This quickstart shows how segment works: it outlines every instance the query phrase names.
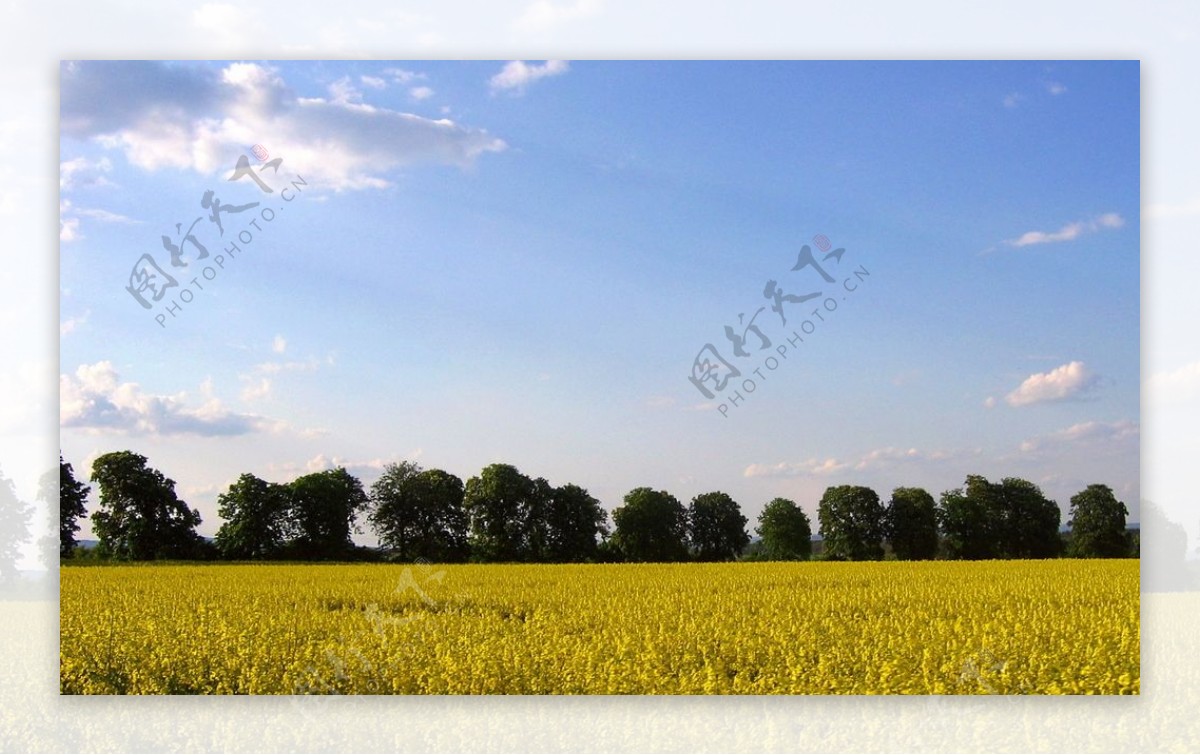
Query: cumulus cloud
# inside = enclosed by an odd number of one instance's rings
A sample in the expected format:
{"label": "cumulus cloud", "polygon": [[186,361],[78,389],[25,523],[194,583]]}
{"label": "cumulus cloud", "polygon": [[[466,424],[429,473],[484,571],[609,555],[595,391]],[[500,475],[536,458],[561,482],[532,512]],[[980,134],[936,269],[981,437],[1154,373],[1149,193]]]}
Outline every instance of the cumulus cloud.
{"label": "cumulus cloud", "polygon": [[1082,235],[1106,229],[1115,229],[1124,226],[1124,219],[1118,213],[1107,213],[1092,219],[1068,223],[1058,230],[1053,232],[1035,231],[1029,231],[1014,239],[1004,241],[1006,245],[1019,248],[1034,245],[1075,240]]}
{"label": "cumulus cloud", "polygon": [[287,428],[284,423],[255,415],[238,413],[228,410],[216,397],[209,397],[198,406],[189,406],[185,392],[172,395],[157,395],[146,392],[136,383],[122,382],[111,362],[102,361],[94,364],[79,366],[73,375],[60,375],[60,425],[64,428],[80,429],[96,433],[110,433],[129,435],[226,437],[262,432],[278,432]]}
{"label": "cumulus cloud", "polygon": [[547,0],[538,0],[526,7],[522,14],[513,22],[513,28],[519,31],[530,32],[542,32],[567,22],[588,17],[599,11],[602,3],[598,0],[577,0],[573,3],[556,4]]}
{"label": "cumulus cloud", "polygon": [[1080,361],[1073,361],[1044,373],[1035,373],[1024,380],[1021,385],[1006,396],[1006,401],[1010,406],[1018,407],[1040,403],[1062,401],[1080,397],[1091,391],[1097,386],[1099,378]]}
{"label": "cumulus cloud", "polygon": [[1046,81],[1045,85],[1047,92],[1052,95],[1057,96],[1065,93],[1068,91],[1066,86],[1059,82],[1055,81]]}
{"label": "cumulus cloud", "polygon": [[281,354],[286,352],[287,342],[283,335],[277,334],[274,338],[272,344],[272,350],[274,353]]}
{"label": "cumulus cloud", "polygon": [[433,89],[427,86],[418,86],[409,90],[409,95],[414,99],[419,101],[427,99],[435,94]]}
{"label": "cumulus cloud", "polygon": [[509,91],[515,94],[522,94],[530,84],[544,78],[565,74],[569,69],[569,62],[560,60],[548,60],[541,65],[533,64],[528,64],[523,61],[512,61],[506,64],[501,71],[492,77],[489,83],[493,91]]}
{"label": "cumulus cloud", "polygon": [[1023,441],[1019,447],[1021,452],[1026,453],[1081,444],[1086,444],[1092,446],[1104,444],[1117,444],[1125,442],[1137,442],[1140,438],[1140,424],[1129,419],[1115,422],[1090,421],[1073,425],[1065,429]]}
{"label": "cumulus cloud", "polygon": [[1015,108],[1024,97],[1019,93],[1015,93],[1006,94],[1002,101],[1005,108]]}
{"label": "cumulus cloud", "polygon": [[464,126],[445,118],[436,120],[364,103],[361,91],[347,78],[332,84],[326,97],[299,97],[273,68],[253,63],[234,63],[219,69],[200,64],[135,61],[118,62],[92,61],[63,66],[60,125],[65,136],[90,140],[123,152],[129,163],[150,171],[166,168],[188,169],[207,175],[229,172],[248,145],[261,143],[289,169],[315,185],[338,190],[388,186],[387,174],[404,166],[427,163],[466,167],[486,153],[504,151],[506,143],[483,130]]}

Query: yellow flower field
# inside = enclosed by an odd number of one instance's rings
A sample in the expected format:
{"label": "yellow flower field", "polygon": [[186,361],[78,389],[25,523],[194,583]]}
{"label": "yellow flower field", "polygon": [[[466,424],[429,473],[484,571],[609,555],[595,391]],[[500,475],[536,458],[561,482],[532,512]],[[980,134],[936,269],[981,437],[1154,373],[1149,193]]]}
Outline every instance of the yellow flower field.
{"label": "yellow flower field", "polygon": [[768,563],[611,565],[149,565],[63,568],[61,575],[61,692],[71,694],[247,693],[252,694],[341,693],[836,694],[1139,694],[1139,562],[1056,560],[995,562]]}

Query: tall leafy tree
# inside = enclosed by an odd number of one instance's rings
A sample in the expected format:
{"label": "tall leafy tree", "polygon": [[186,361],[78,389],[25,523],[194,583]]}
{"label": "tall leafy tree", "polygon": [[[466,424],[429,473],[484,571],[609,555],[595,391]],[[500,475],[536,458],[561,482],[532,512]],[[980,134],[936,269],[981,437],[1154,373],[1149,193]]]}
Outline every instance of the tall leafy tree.
{"label": "tall leafy tree", "polygon": [[1000,517],[998,516],[999,506],[990,483],[983,476],[969,474],[963,487],[943,492],[938,511],[939,525],[945,537],[947,555],[952,559],[974,560],[999,558],[999,541]]}
{"label": "tall leafy tree", "polygon": [[345,557],[353,548],[351,537],[358,515],[367,508],[368,500],[360,482],[343,467],[302,476],[290,483],[288,489],[290,499],[289,516],[289,530],[293,537],[288,549],[299,557],[317,559],[335,559]]}
{"label": "tall leafy tree", "polygon": [[997,487],[996,496],[1000,504],[1001,537],[999,551],[1004,558],[1054,558],[1061,554],[1062,540],[1059,530],[1061,522],[1061,511],[1057,503],[1047,498],[1036,484],[1020,478],[1009,477],[1002,480]]}
{"label": "tall leafy tree", "polygon": [[[57,518],[58,529],[57,548],[58,558],[70,558],[77,544],[75,535],[80,529],[79,519],[86,516],[86,501],[90,487],[76,480],[72,465],[64,461],[60,453],[60,463],[57,476],[52,469],[41,478],[39,486],[39,498],[46,506],[52,523],[55,518],[54,513],[56,500],[58,513]],[[48,567],[51,563],[50,552],[43,555]]]}
{"label": "tall leafy tree", "polygon": [[522,552],[524,560],[538,562],[551,561],[550,548],[551,536],[548,519],[556,489],[545,479],[540,477],[530,481],[530,493],[523,510],[522,520],[524,527],[524,532]]}
{"label": "tall leafy tree", "polygon": [[939,544],[936,502],[928,492],[921,488],[899,487],[894,490],[885,513],[885,536],[898,560],[925,560],[934,558],[937,554]]}
{"label": "tall leafy tree", "polygon": [[421,559],[437,562],[459,561],[467,556],[467,517],[463,507],[464,487],[461,478],[439,469],[424,470],[416,463],[404,461],[388,465],[380,479],[372,486],[370,495],[372,508],[369,519],[381,543],[393,551],[395,558],[406,561]]}
{"label": "tall leafy tree", "polygon": [[808,560],[811,556],[812,548],[810,519],[800,506],[786,498],[775,498],[765,506],[759,517],[757,531],[761,538],[763,556],[769,560]]}
{"label": "tall leafy tree", "polygon": [[1071,530],[1070,555],[1078,557],[1115,558],[1128,556],[1129,545],[1126,533],[1128,510],[1125,504],[1118,500],[1109,486],[1101,484],[1093,484],[1071,497],[1070,505],[1070,524]]}
{"label": "tall leafy tree", "polygon": [[268,482],[248,473],[240,476],[218,499],[218,514],[225,520],[215,536],[215,544],[222,557],[230,559],[267,559],[281,555],[287,534],[290,503],[289,486]]}
{"label": "tall leafy tree", "polygon": [[677,499],[666,491],[655,491],[647,487],[638,487],[624,497],[623,505],[613,511],[614,531],[612,542],[615,549],[628,561],[645,562],[683,561],[687,559],[687,511]]}
{"label": "tall leafy tree", "polygon": [[870,488],[862,486],[844,485],[828,487],[819,503],[818,516],[826,554],[829,559],[854,560],[881,560],[884,553],[882,545],[884,534],[884,509],[876,493]]}
{"label": "tall leafy tree", "polygon": [[463,504],[469,520],[469,540],[473,558],[484,561],[521,561],[527,559],[530,536],[529,511],[539,509],[539,504],[532,500],[536,490],[532,481],[509,464],[492,464],[482,470],[479,476],[470,478],[465,485]]}
{"label": "tall leafy tree", "polygon": [[202,541],[195,528],[202,522],[199,512],[190,508],[176,496],[174,482],[155,469],[148,467],[146,457],[128,450],[101,455],[92,464],[91,478],[99,487],[99,508],[92,515],[93,529],[99,538],[99,549],[103,555],[122,560],[146,560],[166,558],[195,558],[201,553]]}
{"label": "tall leafy tree", "polygon": [[969,475],[963,487],[943,493],[939,509],[939,524],[946,538],[947,553],[952,558],[973,560],[1000,558],[1047,558],[1059,555],[1061,539],[1058,530],[1062,515],[1057,504],[1046,498],[1035,484],[1019,478],[1005,478],[999,483],[992,483],[980,475]]}
{"label": "tall leafy tree", "polygon": [[16,578],[18,569],[16,565],[21,556],[21,547],[27,543],[30,535],[29,526],[32,512],[29,506],[17,496],[14,484],[10,479],[0,476],[0,581],[7,581]]}
{"label": "tall leafy tree", "polygon": [[579,562],[597,560],[600,556],[598,549],[600,539],[608,535],[607,514],[598,500],[593,497],[583,488],[574,484],[566,484],[554,490],[551,503],[546,513],[548,540],[548,560],[555,562]]}
{"label": "tall leafy tree", "polygon": [[735,559],[748,546],[750,538],[746,531],[747,518],[742,515],[739,505],[728,495],[722,492],[711,492],[698,495],[690,503],[687,514],[689,540],[698,560],[705,561],[718,561]]}

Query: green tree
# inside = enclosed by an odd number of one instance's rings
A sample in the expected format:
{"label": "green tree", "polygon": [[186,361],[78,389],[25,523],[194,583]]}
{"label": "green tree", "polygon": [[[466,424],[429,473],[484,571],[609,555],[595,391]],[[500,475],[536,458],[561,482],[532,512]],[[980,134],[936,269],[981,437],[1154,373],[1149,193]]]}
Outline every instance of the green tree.
{"label": "green tree", "polygon": [[633,490],[624,497],[624,505],[613,510],[614,532],[612,539],[613,545],[625,560],[639,562],[662,562],[687,560],[687,511],[677,499],[666,491],[655,491],[647,487],[640,487]]}
{"label": "green tree", "polygon": [[999,558],[999,504],[995,502],[993,488],[983,476],[969,474],[963,487],[942,492],[938,513],[939,525],[944,535],[947,554],[951,559],[974,560]]}
{"label": "green tree", "polygon": [[92,514],[93,530],[99,538],[99,548],[101,555],[122,560],[147,560],[167,558],[194,558],[200,556],[204,544],[195,528],[202,522],[199,512],[190,508],[176,496],[174,482],[155,469],[148,467],[146,457],[127,450],[101,455],[92,465],[91,478],[99,487],[99,508]]}
{"label": "green tree", "polygon": [[388,465],[380,479],[373,485],[370,494],[372,509],[369,519],[382,545],[393,550],[395,558],[406,561],[421,559],[436,562],[450,562],[465,559],[467,551],[467,517],[463,507],[464,487],[461,478],[439,469],[422,470],[416,463],[405,461]]}
{"label": "green tree", "polygon": [[248,473],[242,475],[217,499],[219,516],[225,520],[216,534],[215,545],[221,556],[228,559],[267,559],[281,555],[287,533],[290,502],[288,486],[268,482]]}
{"label": "green tree", "polygon": [[748,520],[742,515],[739,505],[728,495],[722,492],[711,492],[695,496],[687,510],[688,535],[697,559],[703,561],[718,561],[735,559],[748,545],[750,539],[745,529]]}
{"label": "green tree", "polygon": [[17,496],[14,483],[10,479],[0,476],[0,581],[8,581],[16,578],[18,571],[16,565],[21,556],[21,547],[26,544],[30,536],[29,527],[32,512],[29,506]]}
{"label": "green tree", "polygon": [[1128,556],[1129,545],[1126,533],[1127,506],[1117,499],[1110,487],[1100,484],[1093,484],[1071,497],[1070,505],[1070,522],[1071,534],[1070,555],[1077,557],[1098,558],[1115,558]]}
{"label": "green tree", "polygon": [[469,539],[473,560],[511,562],[525,560],[528,554],[530,509],[539,509],[539,503],[532,500],[536,490],[532,481],[509,464],[492,464],[482,470],[479,476],[470,478],[465,485],[463,504],[469,520]]}
{"label": "green tree", "polygon": [[767,560],[808,560],[812,554],[811,523],[807,514],[793,501],[783,498],[775,498],[765,506],[759,517],[757,531],[761,538],[763,557]]}
{"label": "green tree", "polygon": [[600,539],[608,536],[607,514],[598,500],[591,496],[586,489],[574,484],[566,484],[554,490],[550,506],[546,512],[546,519],[548,538],[548,560],[555,562],[580,562],[598,560],[600,556],[598,549]]}
{"label": "green tree", "polygon": [[287,486],[290,500],[288,530],[292,537],[288,547],[291,554],[301,558],[330,560],[347,557],[353,550],[351,534],[355,527],[357,516],[367,508],[368,500],[360,482],[343,467],[300,476]]}
{"label": "green tree", "polygon": [[[53,530],[54,511],[56,499],[58,512],[57,521],[58,528],[57,549],[57,558],[71,558],[77,543],[75,537],[80,528],[78,520],[86,515],[86,501],[90,487],[76,480],[72,465],[64,461],[60,452],[60,464],[57,475],[51,469],[39,481],[39,498],[46,506]],[[54,559],[50,552],[43,554],[43,559],[49,568]],[[54,543],[54,538],[51,534],[49,542]]]}
{"label": "green tree", "polygon": [[818,517],[827,557],[833,560],[881,560],[884,553],[882,545],[884,508],[873,490],[865,486],[842,485],[827,488],[819,503]]}
{"label": "green tree", "polygon": [[1005,478],[999,483],[992,483],[980,475],[969,475],[963,487],[943,493],[938,513],[939,523],[946,538],[947,553],[951,558],[973,560],[1003,558],[1050,558],[1058,555],[1061,549],[1061,539],[1058,530],[1062,515],[1057,504],[1045,497],[1037,485],[1019,478]]}
{"label": "green tree", "polygon": [[1046,498],[1038,485],[1023,479],[1010,477],[1002,480],[997,487],[997,495],[1001,509],[999,514],[1001,523],[999,550],[1003,558],[1053,558],[1061,555],[1062,539],[1059,530],[1061,522],[1061,511],[1057,503]]}
{"label": "green tree", "polygon": [[937,555],[939,544],[936,502],[928,492],[920,488],[899,487],[894,490],[885,513],[884,524],[884,536],[890,543],[898,560],[929,560]]}

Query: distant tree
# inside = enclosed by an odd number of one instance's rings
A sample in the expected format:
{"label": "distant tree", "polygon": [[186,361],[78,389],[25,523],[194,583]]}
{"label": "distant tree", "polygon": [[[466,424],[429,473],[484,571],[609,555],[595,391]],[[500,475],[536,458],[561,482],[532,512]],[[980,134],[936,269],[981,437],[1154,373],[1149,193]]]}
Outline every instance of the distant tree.
{"label": "distant tree", "polygon": [[529,552],[530,529],[529,524],[529,511],[540,507],[540,502],[532,501],[535,491],[534,482],[509,464],[492,464],[482,470],[479,476],[470,478],[465,485],[463,504],[469,520],[469,539],[473,560],[510,562],[525,560]]}
{"label": "distant tree", "polygon": [[947,554],[952,559],[974,560],[999,558],[999,505],[994,499],[994,489],[983,476],[969,474],[963,487],[942,492],[938,511],[939,525],[944,535]]}
{"label": "distant tree", "polygon": [[219,554],[225,559],[267,559],[281,555],[288,532],[290,501],[289,486],[268,482],[248,473],[242,475],[217,499],[219,516],[225,520],[216,534],[215,545]]}
{"label": "distant tree", "polygon": [[1128,557],[1129,545],[1126,533],[1126,520],[1128,513],[1126,505],[1117,499],[1110,487],[1100,484],[1092,484],[1072,497],[1070,502],[1071,532],[1070,555],[1077,557],[1094,558],[1111,558]]}
{"label": "distant tree", "polygon": [[1003,558],[1053,558],[1061,555],[1062,539],[1060,532],[1061,511],[1057,503],[1046,498],[1038,486],[1024,479],[1008,477],[1002,480],[996,488],[996,497],[1000,506],[999,516],[1001,521],[999,551]]}
{"label": "distant tree", "polygon": [[465,559],[467,551],[467,517],[463,508],[464,488],[461,479],[440,469],[423,470],[417,463],[405,461],[388,465],[380,479],[373,485],[370,494],[372,509],[369,519],[382,544],[393,550],[397,559],[407,561],[422,559],[435,562],[451,562]]}
{"label": "distant tree", "polygon": [[547,538],[547,560],[554,562],[582,562],[600,559],[599,546],[600,539],[608,536],[607,513],[598,501],[583,488],[574,484],[567,484],[554,489],[551,502],[546,512]]}
{"label": "distant tree", "polygon": [[[78,520],[86,515],[86,501],[90,487],[76,480],[72,465],[65,462],[60,453],[60,465],[56,475],[52,469],[42,476],[39,485],[39,499],[47,506],[47,513],[52,523],[55,518],[58,526],[57,557],[51,558],[49,552],[43,555],[47,567],[58,558],[70,558],[77,545],[75,534],[80,528]],[[56,507],[58,512],[56,517],[54,513]],[[52,534],[50,541],[54,540]]]}
{"label": "distant tree", "polygon": [[0,581],[6,581],[16,578],[18,570],[16,565],[21,556],[21,547],[27,544],[30,536],[29,526],[32,512],[29,506],[17,496],[14,483],[10,479],[0,476]]}
{"label": "distant tree", "polygon": [[1058,530],[1062,515],[1057,504],[1045,497],[1037,485],[1019,478],[1005,478],[999,483],[992,483],[980,475],[969,475],[963,488],[943,493],[939,513],[939,523],[946,538],[947,553],[952,558],[972,560],[1002,558],[1050,558],[1059,555],[1062,541]]}
{"label": "distant tree", "polygon": [[358,515],[367,508],[368,500],[360,481],[342,467],[302,476],[288,484],[289,501],[289,532],[293,536],[287,547],[290,554],[302,558],[329,560],[349,557],[354,548],[351,537]]}
{"label": "distant tree", "polygon": [[810,519],[803,509],[789,499],[776,498],[766,505],[759,517],[757,531],[761,538],[762,556],[766,560],[806,560],[811,557],[812,549]]}
{"label": "distant tree", "polygon": [[549,512],[553,504],[555,489],[546,479],[539,477],[530,481],[529,495],[523,508],[521,519],[524,529],[522,541],[522,560],[534,562],[543,562],[551,560],[550,547]]}
{"label": "distant tree", "polygon": [[640,487],[633,490],[624,497],[624,505],[612,511],[615,528],[612,538],[613,545],[625,560],[639,562],[665,562],[687,560],[687,511],[675,497],[665,491],[655,491],[647,487]]}
{"label": "distant tree", "polygon": [[705,561],[733,560],[746,548],[750,539],[746,531],[747,518],[742,515],[739,505],[728,495],[722,492],[711,492],[695,496],[687,509],[688,532],[690,543],[698,560]]}
{"label": "distant tree", "polygon": [[885,536],[898,560],[928,560],[936,557],[939,545],[936,502],[928,492],[921,488],[899,487],[894,490],[885,513],[884,526]]}
{"label": "distant tree", "polygon": [[97,458],[92,465],[91,479],[99,486],[99,508],[92,514],[93,530],[99,538],[99,548],[101,555],[121,560],[146,560],[168,558],[195,558],[202,554],[203,542],[195,528],[202,522],[199,512],[190,508],[176,496],[174,482],[155,469],[148,467],[146,457],[129,451],[106,453]]}
{"label": "distant tree", "polygon": [[884,554],[882,543],[884,535],[884,509],[876,493],[870,488],[862,486],[842,485],[827,488],[818,505],[818,515],[826,556],[832,560],[881,560]]}

